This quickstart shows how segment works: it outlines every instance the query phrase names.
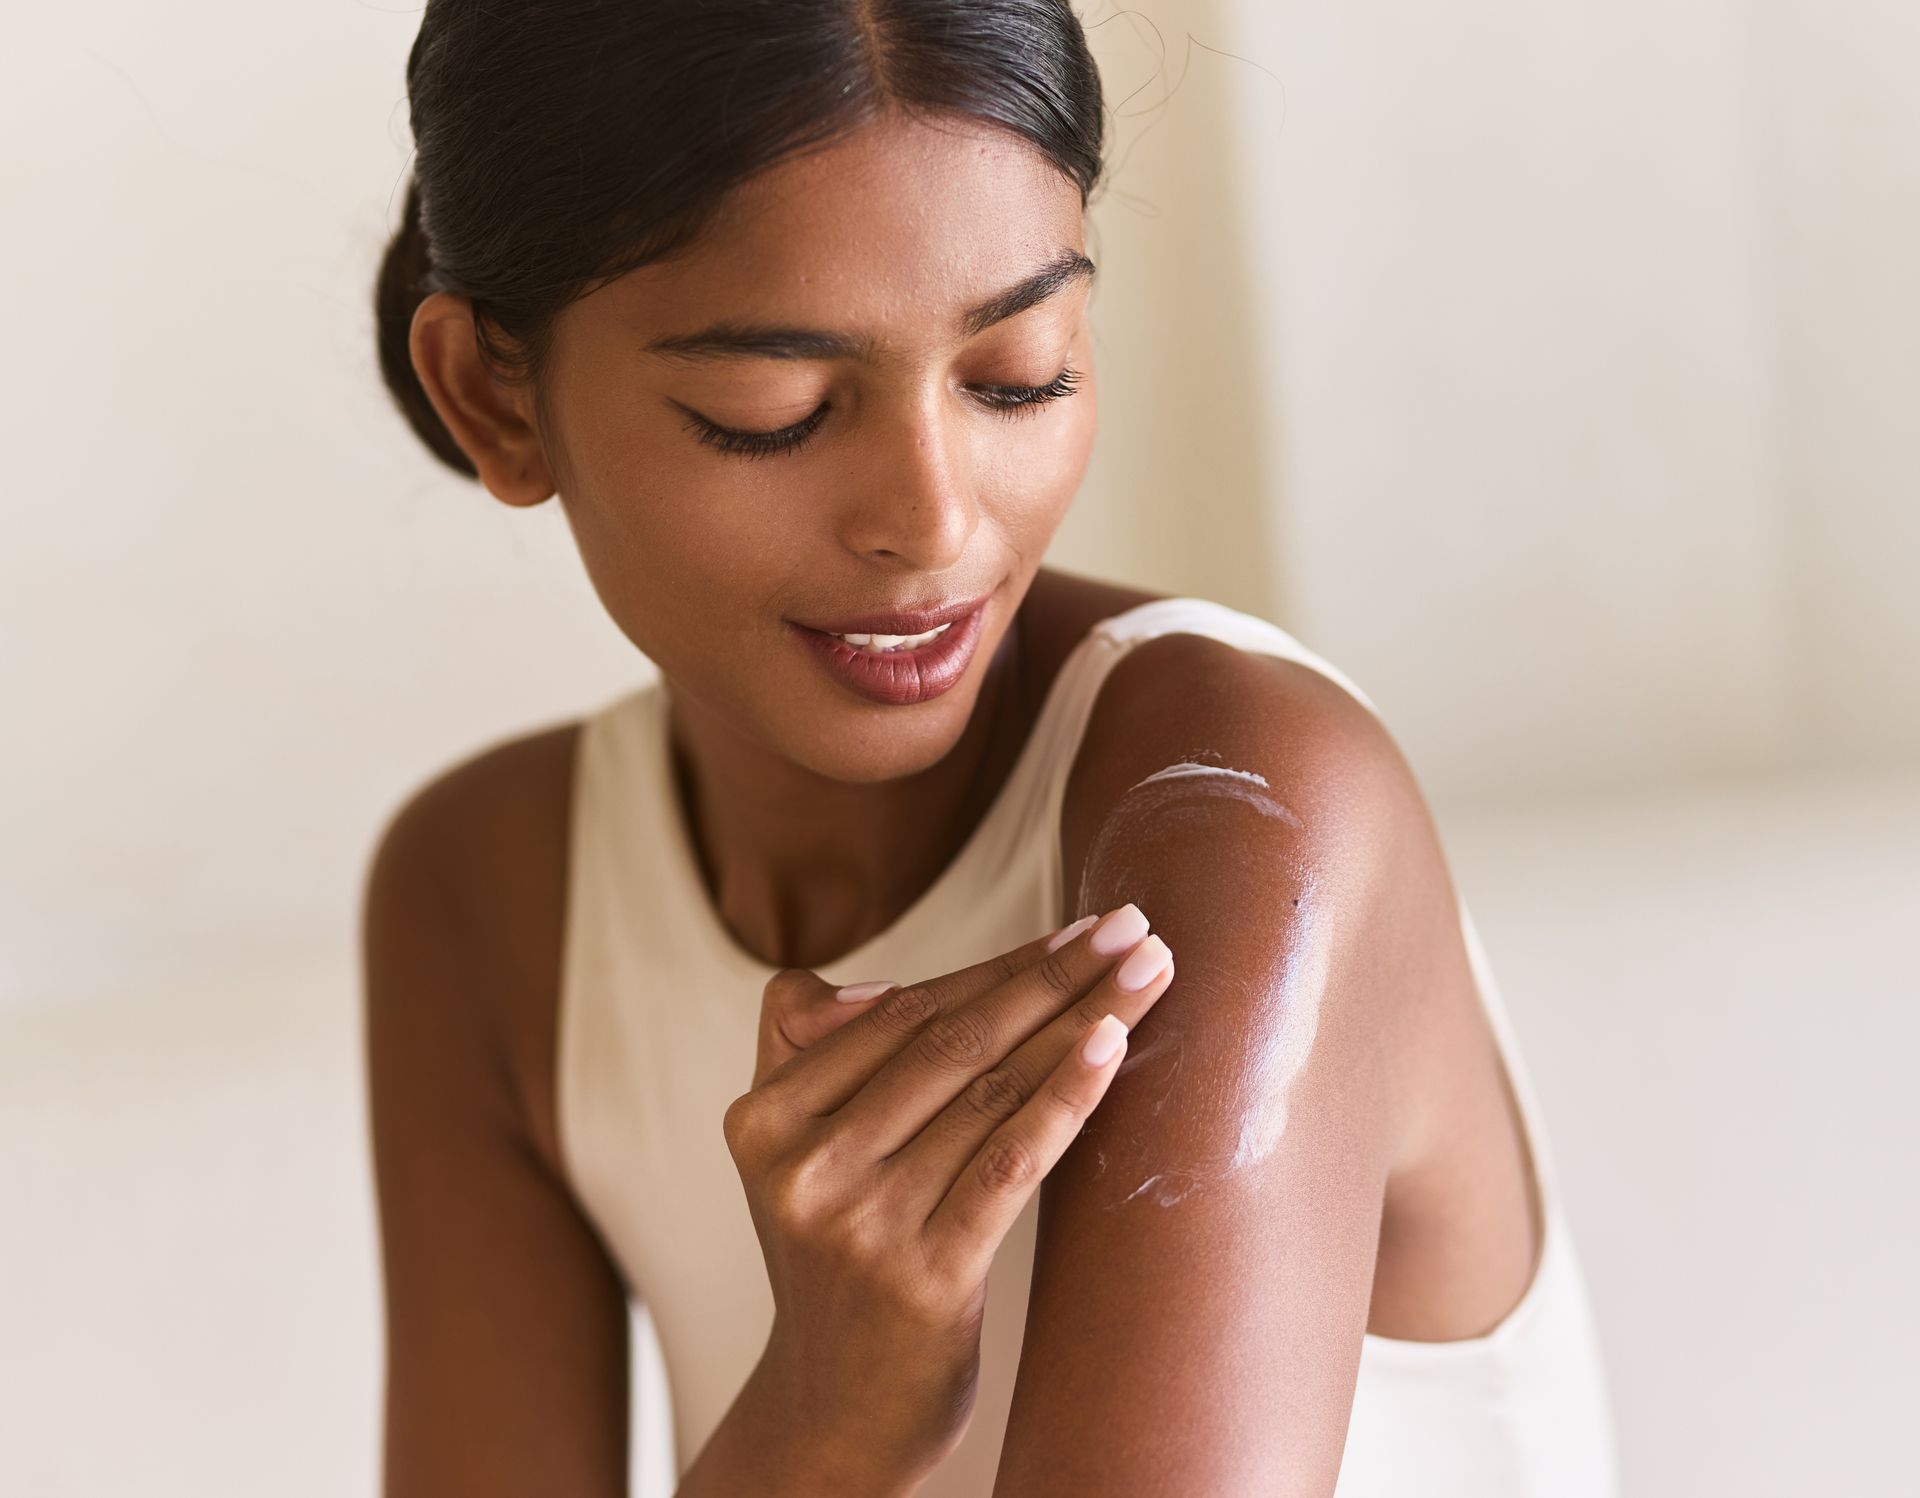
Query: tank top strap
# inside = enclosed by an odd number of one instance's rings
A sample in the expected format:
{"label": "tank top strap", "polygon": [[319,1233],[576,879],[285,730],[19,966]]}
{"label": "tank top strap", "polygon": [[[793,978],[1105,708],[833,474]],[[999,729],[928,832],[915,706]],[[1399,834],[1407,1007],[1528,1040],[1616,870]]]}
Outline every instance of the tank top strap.
{"label": "tank top strap", "polygon": [[1100,622],[1094,629],[1124,649],[1143,640],[1170,633],[1190,633],[1210,636],[1249,650],[1290,658],[1330,678],[1378,716],[1380,711],[1365,691],[1349,676],[1274,622],[1205,598],[1180,596],[1152,600]]}
{"label": "tank top strap", "polygon": [[[1463,895],[1455,891],[1464,941],[1480,998],[1515,1095],[1516,1102],[1527,1131],[1529,1147],[1540,1189],[1543,1218],[1553,1218],[1560,1210],[1559,1177],[1551,1139],[1522,1047],[1519,1043],[1493,968]],[[1558,1237],[1557,1229],[1547,1230],[1550,1242]]]}

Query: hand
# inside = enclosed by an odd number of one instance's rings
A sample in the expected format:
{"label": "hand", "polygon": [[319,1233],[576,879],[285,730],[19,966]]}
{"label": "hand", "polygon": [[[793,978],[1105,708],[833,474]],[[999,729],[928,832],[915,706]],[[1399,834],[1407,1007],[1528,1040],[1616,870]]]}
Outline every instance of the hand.
{"label": "hand", "polygon": [[1102,1098],[1125,1053],[1125,1038],[1096,1066],[1081,1055],[1091,1030],[1133,1026],[1172,982],[1172,954],[1129,904],[1088,930],[1092,916],[1064,929],[1070,939],[1049,953],[1045,936],[979,964],[848,1005],[809,969],[782,969],[765,986],[754,1086],[729,1106],[723,1124],[761,1242],[777,1311],[759,1376],[772,1380],[799,1431],[828,1432],[856,1470],[929,1472],[965,1433],[975,1397],[988,1268],[1005,1233]]}

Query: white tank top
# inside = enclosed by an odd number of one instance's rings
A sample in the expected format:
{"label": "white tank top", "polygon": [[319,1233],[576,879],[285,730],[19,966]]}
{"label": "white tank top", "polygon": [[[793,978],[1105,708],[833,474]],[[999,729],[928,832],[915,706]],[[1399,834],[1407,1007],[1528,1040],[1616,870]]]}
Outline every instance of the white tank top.
{"label": "white tank top", "polygon": [[[610,701],[586,719],[578,745],[556,1063],[559,1142],[570,1185],[654,1323],[673,1411],[673,1471],[690,1467],[759,1359],[774,1315],[764,1259],[720,1122],[726,1106],[752,1083],[762,985],[775,969],[736,945],[707,896],[671,778],[665,682],[657,680]],[[1521,1302],[1487,1336],[1441,1343],[1365,1335],[1336,1498],[1616,1498],[1610,1404],[1582,1270],[1561,1205],[1551,1151],[1533,1089],[1465,902],[1459,915],[1481,996],[1523,1114],[1544,1205],[1544,1248]],[[1303,663],[1378,709],[1346,675],[1269,621],[1199,597],[1152,599],[1096,625],[1063,662],[1011,773],[969,840],[924,895],[891,926],[819,972],[834,984],[950,971],[1030,940],[1059,923],[1063,884],[1056,836],[1066,779],[1105,674],[1135,643],[1164,633],[1195,633]],[[987,1498],[991,1494],[1022,1342],[1039,1198],[1037,1191],[1001,1243],[989,1282],[975,1413],[964,1439],[920,1489],[921,1498]]]}

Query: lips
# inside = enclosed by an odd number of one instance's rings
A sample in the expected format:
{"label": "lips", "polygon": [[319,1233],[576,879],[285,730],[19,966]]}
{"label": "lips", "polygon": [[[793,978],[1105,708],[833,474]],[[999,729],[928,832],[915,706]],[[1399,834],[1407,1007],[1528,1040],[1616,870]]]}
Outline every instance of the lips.
{"label": "lips", "polygon": [[913,635],[965,618],[987,601],[989,595],[825,620],[789,620],[800,627],[828,634],[868,634]]}
{"label": "lips", "polygon": [[[855,647],[827,632],[790,621],[794,637],[840,684],[873,701],[898,707],[923,703],[951,689],[964,676],[984,629],[985,601],[980,602],[932,640],[916,647],[879,651]],[[938,621],[938,614],[949,610],[933,610],[930,615]]]}

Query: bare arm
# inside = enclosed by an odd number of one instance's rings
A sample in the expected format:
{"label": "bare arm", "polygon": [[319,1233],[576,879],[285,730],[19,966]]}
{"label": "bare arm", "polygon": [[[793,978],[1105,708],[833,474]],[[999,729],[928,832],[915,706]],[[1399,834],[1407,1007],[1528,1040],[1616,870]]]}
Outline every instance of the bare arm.
{"label": "bare arm", "polygon": [[[996,1498],[1040,1498],[1088,1491],[1119,1498],[1174,1492],[1326,1498],[1341,1458],[1369,1305],[1386,1179],[1409,1130],[1402,1017],[1409,910],[1436,910],[1431,862],[1408,831],[1422,822],[1405,762],[1365,707],[1303,668],[1202,638],[1174,637],[1141,645],[1116,667],[1095,707],[1062,820],[1062,848],[1072,914],[1134,900],[1178,953],[1179,975],[1136,1030],[1132,1052],[1082,1135],[1045,1184],[1025,1340],[995,1490]],[[1215,771],[1158,773],[1191,761]]]}
{"label": "bare arm", "polygon": [[[384,1277],[386,1328],[384,1498],[623,1498],[628,1490],[630,1346],[627,1284],[570,1189],[530,1135],[529,1107],[514,1083],[505,1036],[517,1026],[533,1027],[519,1042],[551,1073],[551,1003],[527,1001],[527,988],[557,978],[573,737],[549,734],[513,741],[454,768],[420,790],[389,822],[374,856],[364,892],[362,936],[366,1059]],[[758,1367],[679,1483],[678,1498],[835,1494],[839,1498],[904,1498],[917,1485],[815,1427],[793,1428],[794,1400]]]}
{"label": "bare arm", "polygon": [[490,908],[487,845],[502,818],[498,763],[472,762],[431,783],[396,814],[383,834],[365,885],[362,933],[365,1053],[382,1258],[386,1337],[383,1492],[386,1498],[520,1498],[535,1491],[573,1498],[623,1498],[627,1491],[629,1356],[626,1290],[591,1226],[528,1140],[503,1041],[505,963],[496,942],[504,912]]}

